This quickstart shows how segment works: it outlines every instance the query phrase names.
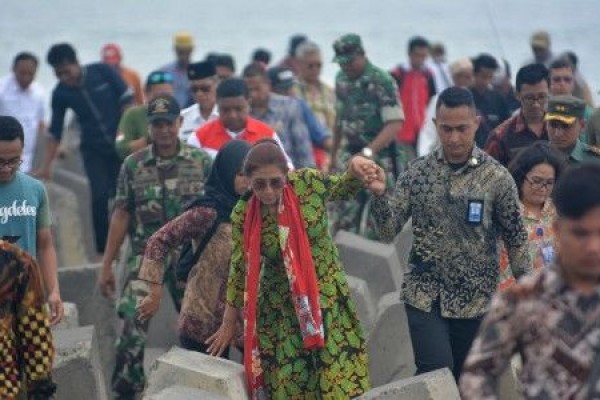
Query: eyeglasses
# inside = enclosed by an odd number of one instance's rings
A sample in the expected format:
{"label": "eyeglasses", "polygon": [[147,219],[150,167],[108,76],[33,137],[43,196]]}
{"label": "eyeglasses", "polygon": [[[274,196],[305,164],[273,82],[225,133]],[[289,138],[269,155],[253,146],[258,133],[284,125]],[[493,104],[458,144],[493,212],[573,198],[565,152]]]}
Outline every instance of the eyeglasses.
{"label": "eyeglasses", "polygon": [[547,180],[542,178],[536,177],[531,178],[525,177],[525,180],[529,183],[532,188],[536,190],[545,189],[552,189],[555,183],[556,182],[552,179]]}
{"label": "eyeglasses", "polygon": [[200,91],[204,93],[208,93],[212,90],[212,86],[208,85],[191,85],[191,87],[190,88],[193,93]]}
{"label": "eyeglasses", "polygon": [[285,184],[284,178],[280,177],[276,178],[272,178],[268,179],[264,178],[257,178],[251,181],[251,186],[253,190],[258,191],[264,191],[268,186],[275,190],[279,190],[283,188]]}
{"label": "eyeglasses", "polygon": [[552,82],[558,83],[562,81],[566,83],[571,83],[573,80],[573,78],[569,76],[554,76],[550,79],[552,79]]}
{"label": "eyeglasses", "polygon": [[521,100],[526,103],[531,104],[536,103],[540,104],[544,104],[547,102],[548,98],[548,94],[546,93],[540,93],[538,94],[529,94],[521,96]]}
{"label": "eyeglasses", "polygon": [[4,160],[0,159],[0,169],[4,167],[9,167],[7,168],[13,169],[19,167],[23,162],[24,161],[19,158],[15,158],[15,159],[8,160]]}

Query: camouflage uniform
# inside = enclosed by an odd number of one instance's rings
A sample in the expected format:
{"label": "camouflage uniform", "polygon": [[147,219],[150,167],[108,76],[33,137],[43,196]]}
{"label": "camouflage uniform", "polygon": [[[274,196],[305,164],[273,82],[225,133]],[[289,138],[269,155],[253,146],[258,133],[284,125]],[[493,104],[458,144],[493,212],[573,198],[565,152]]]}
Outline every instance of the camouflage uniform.
{"label": "camouflage uniform", "polygon": [[[404,118],[401,104],[397,96],[398,91],[394,81],[390,74],[367,61],[364,73],[356,79],[351,80],[343,71],[339,71],[336,77],[336,122],[335,131],[342,135],[345,145],[341,150],[339,160],[344,166],[352,155],[358,153],[373,140],[388,122]],[[370,196],[367,191],[362,191],[354,201],[337,202],[332,216],[333,224],[332,229],[334,233],[340,230],[345,230],[360,234],[373,239],[376,237],[372,218],[369,211]],[[334,61],[342,63],[351,61],[352,52],[363,48],[359,36],[352,34],[344,36],[334,43],[336,54]],[[396,153],[391,146],[374,155],[374,160],[388,172],[388,177],[392,186],[394,181],[394,165],[392,157],[397,157],[396,165],[403,165],[401,156]]]}
{"label": "camouflage uniform", "polygon": [[[126,262],[127,272],[123,292],[117,302],[117,314],[124,322],[123,330],[116,344],[116,364],[112,380],[112,386],[116,398],[130,399],[143,390],[145,383],[143,365],[144,349],[149,322],[140,322],[136,317],[136,306],[139,300],[149,292],[146,282],[138,280],[138,273],[146,242],[161,226],[181,213],[184,205],[196,198],[203,190],[203,186],[211,164],[211,158],[204,152],[181,143],[177,156],[167,159],[161,159],[154,154],[153,147],[149,146],[127,157],[120,171],[115,206],[128,212],[131,217],[128,232],[131,242],[132,250]],[[182,299],[184,286],[176,283],[172,268],[166,268],[164,280],[177,307]],[[170,260],[165,260],[167,267]]]}

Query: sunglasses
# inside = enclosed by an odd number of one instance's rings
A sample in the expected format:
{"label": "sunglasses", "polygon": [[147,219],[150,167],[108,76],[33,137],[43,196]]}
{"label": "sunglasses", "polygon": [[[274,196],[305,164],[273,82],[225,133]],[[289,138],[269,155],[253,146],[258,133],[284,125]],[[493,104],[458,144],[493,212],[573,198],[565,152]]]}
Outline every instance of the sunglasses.
{"label": "sunglasses", "polygon": [[285,184],[284,178],[280,177],[276,178],[272,178],[268,179],[264,178],[257,178],[251,181],[251,186],[253,190],[258,191],[264,191],[268,187],[274,190],[279,190],[283,188]]}
{"label": "sunglasses", "polygon": [[204,93],[207,93],[211,91],[212,90],[212,86],[208,85],[192,85],[190,88],[193,93],[200,91]]}

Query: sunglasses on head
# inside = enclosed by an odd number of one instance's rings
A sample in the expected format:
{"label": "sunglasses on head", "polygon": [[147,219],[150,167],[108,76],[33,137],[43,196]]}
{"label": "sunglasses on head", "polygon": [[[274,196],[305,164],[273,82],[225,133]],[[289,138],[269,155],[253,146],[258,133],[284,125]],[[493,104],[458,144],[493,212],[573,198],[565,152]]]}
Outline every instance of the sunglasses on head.
{"label": "sunglasses on head", "polygon": [[257,178],[251,181],[251,186],[253,190],[258,191],[262,191],[269,187],[274,190],[279,190],[283,188],[285,184],[284,178],[280,177],[276,178],[268,178],[270,179],[262,178]]}
{"label": "sunglasses on head", "polygon": [[152,84],[167,83],[172,83],[173,81],[173,75],[169,72],[160,72],[158,73],[153,73],[150,77],[149,76],[148,83]]}

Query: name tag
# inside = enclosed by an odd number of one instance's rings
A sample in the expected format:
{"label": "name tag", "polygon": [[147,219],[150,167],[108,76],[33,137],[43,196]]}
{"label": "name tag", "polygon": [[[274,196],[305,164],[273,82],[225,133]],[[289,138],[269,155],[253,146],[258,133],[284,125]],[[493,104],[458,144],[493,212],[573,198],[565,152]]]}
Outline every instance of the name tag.
{"label": "name tag", "polygon": [[471,224],[481,224],[483,220],[483,214],[484,204],[483,200],[468,200],[467,218],[467,222]]}

